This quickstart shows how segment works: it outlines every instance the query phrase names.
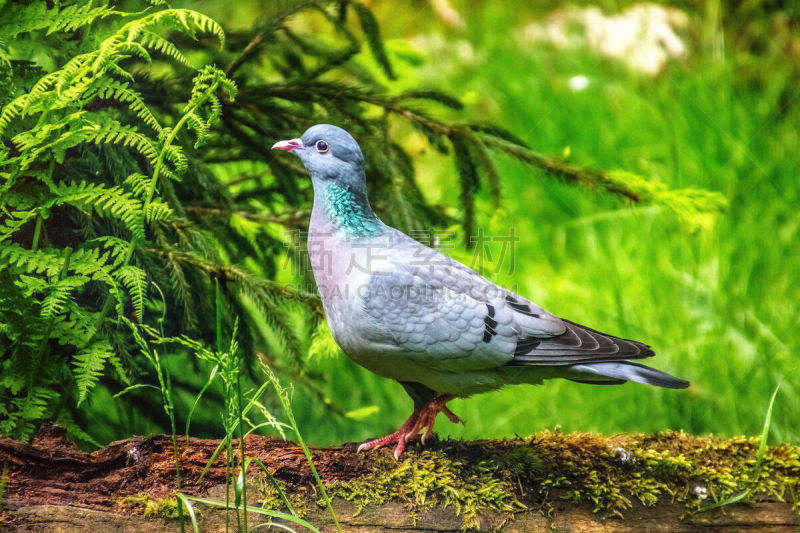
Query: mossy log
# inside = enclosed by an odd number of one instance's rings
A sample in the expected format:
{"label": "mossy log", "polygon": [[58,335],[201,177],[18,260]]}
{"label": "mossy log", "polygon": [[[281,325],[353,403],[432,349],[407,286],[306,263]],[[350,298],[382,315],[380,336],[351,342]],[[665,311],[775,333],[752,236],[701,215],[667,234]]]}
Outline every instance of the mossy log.
{"label": "mossy log", "polygon": [[[784,445],[769,447],[758,472],[754,468],[759,439],[698,437],[679,432],[606,436],[546,431],[525,439],[466,442],[445,441],[411,445],[398,463],[387,449],[357,454],[355,445],[313,449],[314,462],[333,500],[334,509],[345,531],[444,531],[477,530],[530,531],[799,531],[797,497],[800,493],[800,446]],[[60,430],[49,427],[29,445],[0,438],[0,465],[4,465],[0,531],[179,531],[177,520],[166,518],[175,514],[175,470],[171,440],[168,436],[132,437],[87,455],[69,444]],[[300,447],[275,438],[253,437],[246,440],[246,455],[261,459],[277,482],[277,488],[262,471],[249,471],[249,504],[287,511],[278,489],[285,493],[297,513],[323,531],[333,531],[331,516],[321,500]],[[225,501],[225,462],[218,460],[200,482],[198,477],[220,441],[192,439],[179,445],[183,493]],[[224,530],[225,511],[198,506],[201,532]],[[708,511],[702,508],[750,489],[747,500]],[[250,527],[264,521],[263,515],[249,514]]]}

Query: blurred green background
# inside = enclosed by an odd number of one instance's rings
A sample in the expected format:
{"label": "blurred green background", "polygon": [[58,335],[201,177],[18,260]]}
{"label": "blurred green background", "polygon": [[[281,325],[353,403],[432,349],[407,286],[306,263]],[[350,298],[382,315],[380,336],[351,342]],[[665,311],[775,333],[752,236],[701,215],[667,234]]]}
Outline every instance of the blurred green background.
{"label": "blurred green background", "polygon": [[[433,1],[372,2],[398,76],[389,89],[436,87],[466,101],[462,119],[490,120],[506,127],[539,152],[564,156],[576,165],[633,171],[675,188],[694,187],[722,192],[730,206],[721,215],[683,216],[661,207],[642,207],[560,181],[510,159],[496,158],[502,181],[502,209],[493,211],[486,189],[478,193],[478,226],[489,236],[517,235],[515,249],[502,253],[500,240],[483,247],[483,272],[494,281],[514,289],[558,315],[610,333],[648,342],[658,353],[652,365],[693,382],[686,392],[640,386],[596,387],[558,381],[535,387],[516,387],[450,403],[451,408],[467,422],[462,427],[439,417],[438,436],[469,439],[507,437],[559,426],[566,431],[659,431],[667,428],[724,435],[760,433],[771,391],[783,381],[772,420],[773,440],[800,440],[798,376],[800,273],[800,181],[797,176],[800,142],[798,9],[791,4],[701,1],[645,6],[631,2],[576,3],[569,7],[556,1],[522,2]],[[299,425],[309,443],[324,445],[361,440],[393,431],[411,412],[411,402],[399,385],[368,373],[331,346],[331,339],[319,336],[312,342],[309,371],[296,382],[316,383],[317,395],[304,386],[294,387],[293,404]],[[112,400],[110,391],[99,386],[90,400],[87,431],[102,443],[131,434],[168,430],[138,416],[130,400]],[[431,152],[417,133],[400,131],[397,136],[416,157],[418,182],[428,199],[458,215],[457,176],[450,162]],[[227,28],[248,28],[262,8],[261,3],[199,1],[174,3],[209,14]],[[194,414],[192,435],[220,436],[212,388],[201,415]],[[181,372],[182,358],[166,359],[173,375],[201,387],[208,372]],[[469,264],[475,256],[456,234],[445,251]],[[178,394],[178,416],[184,416],[194,398]],[[313,28],[313,21],[300,16],[293,23]]]}

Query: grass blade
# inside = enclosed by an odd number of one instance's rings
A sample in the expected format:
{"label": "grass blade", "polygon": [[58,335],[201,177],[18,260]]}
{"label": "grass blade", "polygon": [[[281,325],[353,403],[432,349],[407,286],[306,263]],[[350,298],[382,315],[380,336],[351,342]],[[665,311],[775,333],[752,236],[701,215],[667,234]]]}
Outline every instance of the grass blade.
{"label": "grass blade", "polygon": [[113,396],[114,400],[134,390],[141,388],[150,388],[161,391],[159,388],[153,385],[139,383],[141,384],[135,384],[127,387]]}
{"label": "grass blade", "polygon": [[[244,425],[242,413],[242,395],[241,388],[240,377],[237,373],[236,380],[236,408],[238,416],[239,447],[240,457],[240,469],[241,487],[238,489],[241,494],[241,499],[246,509],[247,503],[246,471],[244,467],[245,463],[245,440]],[[245,531],[248,531],[247,513],[245,509],[243,517]]]}
{"label": "grass blade", "polygon": [[199,528],[197,523],[196,516],[194,509],[190,501],[185,495],[181,493],[177,493],[177,496],[182,504],[185,505],[189,514],[193,527],[195,533],[199,533]]}
{"label": "grass blade", "polygon": [[766,412],[765,419],[760,438],[759,447],[756,455],[756,459],[750,481],[750,485],[745,491],[708,506],[702,508],[697,512],[703,512],[715,509],[736,503],[749,497],[757,485],[763,461],[767,448],[767,442],[771,424],[772,413],[775,400],[782,383],[781,381],[776,387],[773,392]]}
{"label": "grass blade", "polygon": [[[306,528],[317,533],[319,533],[318,529],[310,523],[302,519],[286,513],[245,505],[243,507],[245,511],[264,515],[285,520]],[[190,500],[212,506],[223,508],[227,507],[224,502],[200,497],[190,496],[181,496]]]}
{"label": "grass blade", "polygon": [[278,493],[284,504],[293,516],[298,516],[296,511],[290,502],[284,491],[280,486],[277,481],[263,462],[257,458],[249,458],[245,463],[244,471],[246,471],[251,462],[255,462],[266,475],[270,482]]}
{"label": "grass blade", "polygon": [[319,489],[332,517],[337,531],[341,533],[342,529],[337,518],[330,499],[313,462],[313,457],[300,432],[296,422],[286,389],[284,389],[272,371],[267,365],[262,363],[262,367],[273,385],[286,415],[302,449]]}
{"label": "grass blade", "polygon": [[[228,437],[226,436],[220,443],[214,452],[201,473],[198,480],[198,484],[200,482],[210,469],[220,452],[228,444]],[[253,405],[257,405],[257,400],[264,391],[270,384],[270,382],[265,382],[256,392],[242,411],[242,415],[245,417]],[[233,431],[238,427],[238,419],[234,422]]]}
{"label": "grass blade", "polygon": [[219,368],[219,363],[213,367],[213,368],[207,381],[201,389],[196,397],[190,410],[188,414],[186,423],[185,436],[187,443],[189,442],[189,430],[192,417],[194,411],[201,398],[207,389],[213,381],[216,375]]}
{"label": "grass blade", "polygon": [[270,527],[270,528],[274,527],[295,533],[295,530],[289,527],[279,523],[269,521],[271,522],[265,522],[261,524],[258,524],[252,527],[251,531],[257,528],[262,527]]}

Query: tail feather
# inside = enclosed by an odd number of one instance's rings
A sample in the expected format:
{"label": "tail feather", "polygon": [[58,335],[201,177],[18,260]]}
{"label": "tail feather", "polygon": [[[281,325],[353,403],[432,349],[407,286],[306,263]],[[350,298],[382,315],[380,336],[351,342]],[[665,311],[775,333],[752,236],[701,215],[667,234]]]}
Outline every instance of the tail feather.
{"label": "tail feather", "polygon": [[[580,374],[569,378],[575,381],[608,384],[619,383],[623,381],[630,381],[672,389],[683,389],[688,387],[690,383],[659,370],[641,364],[628,361],[615,361],[611,362],[601,362],[573,365],[568,368]],[[605,380],[591,379],[595,376],[599,376],[611,379]]]}

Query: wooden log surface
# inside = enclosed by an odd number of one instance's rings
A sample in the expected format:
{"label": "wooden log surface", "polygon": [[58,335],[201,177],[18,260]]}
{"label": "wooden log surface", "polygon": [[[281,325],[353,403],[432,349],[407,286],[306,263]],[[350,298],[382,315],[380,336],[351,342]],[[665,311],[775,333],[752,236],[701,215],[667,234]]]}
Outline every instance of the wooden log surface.
{"label": "wooden log surface", "polygon": [[[792,494],[800,494],[800,454],[797,446],[772,446],[765,459],[765,471],[750,501],[703,512],[695,510],[723,494],[723,485],[750,478],[752,472],[734,472],[753,465],[757,439],[714,439],[673,432],[654,435],[623,435],[607,438],[595,435],[545,432],[527,439],[471,442],[429,442],[424,448],[413,444],[399,463],[392,460],[390,449],[357,454],[355,445],[313,449],[315,465],[333,497],[334,510],[345,531],[458,531],[465,530],[548,531],[799,531],[798,513]],[[142,506],[130,501],[155,501],[175,494],[175,468],[169,436],[133,437],[86,454],[65,441],[63,431],[48,427],[30,445],[0,438],[0,466],[6,469],[0,516],[0,531],[95,532],[179,531],[177,520],[144,516]],[[322,503],[301,448],[292,443],[268,437],[253,437],[246,440],[246,456],[261,459],[303,517],[323,531],[334,531],[330,513]],[[192,439],[179,447],[184,493],[225,501],[225,462],[218,459],[201,482],[197,478],[220,441]],[[248,478],[249,503],[278,508],[275,489],[254,469]],[[200,507],[200,531],[224,531],[225,511]],[[249,526],[265,521],[265,517],[250,513]],[[728,488],[728,495],[749,485]]]}

